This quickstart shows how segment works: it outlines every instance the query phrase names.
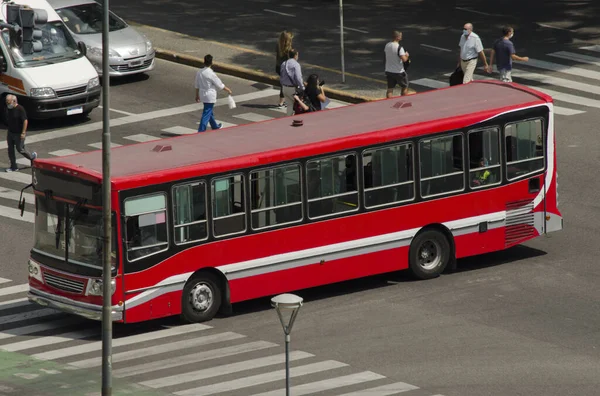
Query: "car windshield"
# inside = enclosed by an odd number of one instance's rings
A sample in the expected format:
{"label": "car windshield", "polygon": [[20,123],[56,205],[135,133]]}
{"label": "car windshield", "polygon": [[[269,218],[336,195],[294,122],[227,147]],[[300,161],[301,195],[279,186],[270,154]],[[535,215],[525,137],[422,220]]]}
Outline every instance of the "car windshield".
{"label": "car windshield", "polygon": [[42,31],[42,51],[29,54],[23,54],[19,48],[11,46],[10,33],[8,29],[2,30],[2,38],[5,44],[10,50],[9,52],[16,67],[33,67],[45,64],[59,63],[64,61],[78,58],[84,55],[79,51],[73,38],[60,21],[46,23],[38,28]]}
{"label": "car windshield", "polygon": [[[57,12],[69,29],[76,34],[93,34],[102,33],[102,23],[103,11],[101,6],[97,3],[89,3],[58,9]],[[123,29],[127,27],[126,23],[111,12],[109,15],[109,31],[115,31]]]}
{"label": "car windshield", "polygon": [[[103,221],[101,211],[87,208],[79,204],[68,204],[40,196],[36,197],[37,204],[34,231],[34,250],[42,254],[62,260],[67,260],[71,263],[93,268],[102,269],[102,257]],[[116,248],[115,230],[113,225],[112,255],[114,260]]]}

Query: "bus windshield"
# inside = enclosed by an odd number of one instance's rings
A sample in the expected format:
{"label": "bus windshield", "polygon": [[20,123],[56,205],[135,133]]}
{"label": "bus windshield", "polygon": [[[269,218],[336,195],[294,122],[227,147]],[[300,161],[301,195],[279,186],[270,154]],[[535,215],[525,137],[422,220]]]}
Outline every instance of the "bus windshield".
{"label": "bus windshield", "polygon": [[[98,269],[102,269],[102,255],[103,223],[101,211],[87,208],[79,204],[71,204],[36,196],[37,204],[34,233],[34,250],[41,254],[63,260],[67,260],[71,263]],[[112,249],[113,267],[116,254],[116,234],[113,226],[113,236]]]}
{"label": "bus windshield", "polygon": [[41,26],[42,36],[41,40],[42,44],[42,51],[29,54],[23,54],[19,48],[11,45],[10,34],[8,29],[2,30],[2,39],[7,47],[11,49],[9,52],[14,63],[15,67],[34,67],[46,64],[51,64],[58,63],[82,57],[83,55],[79,50],[75,41],[67,30],[62,22],[58,21],[54,22],[49,22]]}

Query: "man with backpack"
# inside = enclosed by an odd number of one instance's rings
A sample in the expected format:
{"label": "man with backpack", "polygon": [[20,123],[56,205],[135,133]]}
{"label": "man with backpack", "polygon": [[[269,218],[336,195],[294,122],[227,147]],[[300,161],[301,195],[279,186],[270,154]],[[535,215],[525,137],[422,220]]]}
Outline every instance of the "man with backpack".
{"label": "man with backpack", "polygon": [[386,44],[384,51],[385,55],[385,72],[387,79],[387,85],[386,98],[392,98],[394,87],[398,84],[401,88],[401,95],[408,95],[408,79],[404,63],[409,61],[409,54],[399,43],[402,39],[402,33],[398,31],[393,31],[393,40]]}

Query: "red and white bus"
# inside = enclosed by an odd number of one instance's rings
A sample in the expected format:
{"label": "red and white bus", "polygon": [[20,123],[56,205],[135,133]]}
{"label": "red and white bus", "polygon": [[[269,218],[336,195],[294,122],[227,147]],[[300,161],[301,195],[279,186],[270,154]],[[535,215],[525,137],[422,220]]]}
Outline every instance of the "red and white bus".
{"label": "red and white bus", "polygon": [[[409,96],[377,101],[302,115],[303,126],[293,126],[294,116],[222,130],[120,147],[112,150],[111,202],[113,210],[113,321],[136,322],[179,314],[192,323],[210,320],[220,309],[228,311],[232,303],[387,272],[408,269],[419,279],[435,278],[458,258],[502,250],[563,227],[557,204],[557,178],[552,97],[519,85],[484,81]],[[33,183],[36,198],[35,239],[29,262],[30,301],[94,319],[101,319],[102,285],[101,151],[96,151],[52,159],[40,159],[34,162]]]}

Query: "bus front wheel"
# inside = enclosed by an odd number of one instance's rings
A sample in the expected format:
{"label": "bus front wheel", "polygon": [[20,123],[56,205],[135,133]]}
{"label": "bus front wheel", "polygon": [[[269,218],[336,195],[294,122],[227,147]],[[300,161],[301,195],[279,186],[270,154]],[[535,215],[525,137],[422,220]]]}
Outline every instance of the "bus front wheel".
{"label": "bus front wheel", "polygon": [[412,273],[417,279],[430,279],[439,276],[444,270],[450,259],[450,245],[448,239],[441,232],[432,229],[426,230],[418,234],[412,241],[409,252],[409,266]]}
{"label": "bus front wheel", "polygon": [[218,279],[213,275],[209,273],[201,273],[193,276],[188,281],[183,289],[182,302],[182,316],[187,322],[196,323],[208,321],[214,317],[220,308],[222,297]]}

